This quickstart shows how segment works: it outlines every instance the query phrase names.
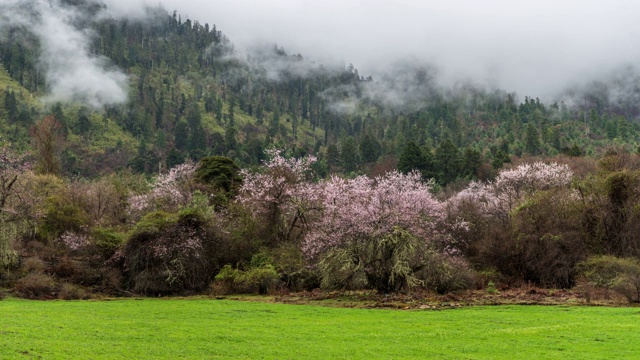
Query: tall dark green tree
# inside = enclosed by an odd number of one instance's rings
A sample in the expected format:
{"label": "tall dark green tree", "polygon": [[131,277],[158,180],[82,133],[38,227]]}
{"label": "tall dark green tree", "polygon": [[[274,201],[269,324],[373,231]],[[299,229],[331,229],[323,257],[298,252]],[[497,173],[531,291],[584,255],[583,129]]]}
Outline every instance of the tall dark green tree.
{"label": "tall dark green tree", "polygon": [[8,120],[13,123],[17,121],[18,115],[18,109],[17,102],[14,91],[10,90],[5,90],[4,106]]}
{"label": "tall dark green tree", "polygon": [[529,123],[527,126],[525,136],[525,151],[532,155],[536,155],[540,154],[540,148],[541,146],[538,132],[533,123]]}
{"label": "tall dark green tree", "polygon": [[463,155],[461,172],[461,176],[471,179],[475,178],[477,176],[478,170],[481,166],[483,162],[482,159],[482,154],[478,150],[468,147],[464,151]]}
{"label": "tall dark green tree", "polygon": [[175,148],[181,151],[187,150],[190,136],[189,126],[185,120],[181,119],[176,125],[174,130],[175,144]]}
{"label": "tall dark green tree", "polygon": [[359,145],[360,158],[365,162],[369,163],[377,161],[381,153],[381,147],[379,142],[373,138],[369,134],[365,134],[362,138]]}
{"label": "tall dark green tree", "polygon": [[326,154],[326,160],[328,169],[332,172],[336,170],[337,168],[341,167],[342,162],[341,161],[340,152],[338,148],[335,144],[331,144],[327,147]]}
{"label": "tall dark green tree", "polygon": [[459,177],[461,169],[461,159],[459,151],[451,139],[447,137],[436,149],[435,154],[435,163],[437,171],[437,179],[438,183],[444,186],[454,181]]}
{"label": "tall dark green tree", "polygon": [[398,165],[398,170],[403,173],[408,173],[414,170],[417,170],[421,172],[425,170],[428,166],[427,161],[421,149],[416,144],[416,143],[410,140],[406,144],[399,158]]}
{"label": "tall dark green tree", "polygon": [[352,137],[348,136],[341,142],[340,152],[340,156],[342,160],[342,167],[344,172],[348,173],[356,170],[357,165],[358,161],[358,156],[355,142]]}

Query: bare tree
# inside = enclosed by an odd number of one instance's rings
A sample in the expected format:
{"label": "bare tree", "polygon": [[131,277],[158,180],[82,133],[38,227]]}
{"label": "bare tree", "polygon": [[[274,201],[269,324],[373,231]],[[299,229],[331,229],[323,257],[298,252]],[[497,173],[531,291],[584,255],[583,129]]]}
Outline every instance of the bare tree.
{"label": "bare tree", "polygon": [[50,174],[55,174],[59,173],[61,165],[60,160],[60,151],[62,146],[63,138],[61,132],[62,125],[57,121],[53,115],[48,115],[31,127],[30,131],[36,158],[36,169],[39,173]]}

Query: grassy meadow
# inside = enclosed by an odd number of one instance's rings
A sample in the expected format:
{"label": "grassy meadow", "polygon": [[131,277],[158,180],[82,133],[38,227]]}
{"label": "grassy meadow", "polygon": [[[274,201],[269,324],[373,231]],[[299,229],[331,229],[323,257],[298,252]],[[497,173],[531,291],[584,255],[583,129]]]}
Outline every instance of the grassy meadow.
{"label": "grassy meadow", "polygon": [[236,359],[429,359],[592,359],[637,359],[640,355],[640,308],[520,306],[471,307],[438,311],[412,311],[369,309],[357,309],[200,299],[165,300],[161,299],[99,301],[33,301],[9,299],[0,302],[0,359],[63,359],[67,358],[90,359],[184,359],[188,358],[201,359],[231,358]]}

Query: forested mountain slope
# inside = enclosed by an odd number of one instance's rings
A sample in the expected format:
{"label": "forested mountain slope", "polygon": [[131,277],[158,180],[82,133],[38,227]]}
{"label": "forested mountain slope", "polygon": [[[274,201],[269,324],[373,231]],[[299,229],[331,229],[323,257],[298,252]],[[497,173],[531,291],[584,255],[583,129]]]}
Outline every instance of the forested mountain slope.
{"label": "forested mountain slope", "polygon": [[[626,75],[566,94],[561,102],[543,103],[538,98],[466,84],[443,86],[429,67],[399,65],[380,78],[362,77],[354,66],[321,65],[298,54],[292,55],[277,46],[268,46],[245,55],[234,49],[233,43],[214,25],[204,25],[158,8],[150,9],[143,18],[118,19],[108,16],[102,4],[77,0],[65,0],[60,5],[70,15],[68,25],[88,33],[87,56],[98,61],[106,74],[124,73],[127,97],[121,101],[93,101],[87,96],[54,96],[57,79],[51,75],[53,61],[42,58],[58,56],[35,30],[25,26],[1,26],[0,47],[0,84],[4,93],[0,108],[1,140],[25,151],[32,145],[28,130],[47,114],[53,114],[59,125],[55,130],[62,173],[94,176],[129,167],[138,172],[155,172],[192,159],[197,160],[208,155],[225,155],[242,165],[259,165],[267,148],[287,149],[292,155],[315,154],[320,158],[316,169],[322,175],[331,172],[381,172],[399,166],[403,171],[418,167],[425,177],[435,177],[442,185],[460,178],[489,177],[513,156],[552,156],[563,153],[575,156],[592,154],[609,145],[627,145],[635,148],[638,141],[638,78]],[[45,13],[32,15],[34,22],[46,19]]]}

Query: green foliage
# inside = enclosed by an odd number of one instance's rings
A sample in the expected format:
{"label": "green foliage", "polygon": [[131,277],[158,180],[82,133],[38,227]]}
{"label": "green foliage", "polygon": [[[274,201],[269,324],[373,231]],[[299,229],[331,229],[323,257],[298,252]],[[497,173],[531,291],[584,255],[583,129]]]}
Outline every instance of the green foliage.
{"label": "green foliage", "polygon": [[17,234],[17,232],[14,224],[9,223],[5,221],[4,216],[0,215],[0,275],[5,269],[9,268],[15,264],[18,259],[18,254],[13,247],[12,241]]}
{"label": "green foliage", "polygon": [[439,294],[444,294],[457,291],[469,289],[474,285],[477,276],[463,258],[447,255],[432,249],[427,249],[424,254],[424,264],[420,269],[416,269],[415,276],[423,284],[424,288],[434,291]]}
{"label": "green foliage", "polygon": [[489,281],[486,289],[487,293],[492,295],[499,294],[499,292],[496,288],[494,283],[492,282],[494,281]]}
{"label": "green foliage", "polygon": [[155,212],[148,214],[141,219],[129,236],[122,250],[122,259],[126,285],[134,292],[148,294],[171,294],[202,290],[210,282],[217,265],[217,258],[218,240],[205,215],[201,213],[197,207],[188,207],[176,215],[162,212]]}
{"label": "green foliage", "polygon": [[218,195],[220,202],[226,202],[235,195],[242,182],[242,179],[239,174],[240,168],[233,160],[226,157],[218,156],[212,156],[201,159],[195,172],[195,177],[196,181],[211,187],[211,192]]}
{"label": "green foliage", "polygon": [[172,215],[163,211],[156,211],[147,214],[142,217],[136,224],[132,232],[132,237],[138,234],[153,233],[157,233],[162,232],[165,228],[169,226],[175,222],[175,216]]}
{"label": "green foliage", "polygon": [[640,303],[640,260],[636,258],[619,258],[611,256],[598,256],[592,257],[583,262],[578,265],[578,269],[582,274],[592,285],[603,288],[612,289],[624,296],[631,303]]}
{"label": "green foliage", "polygon": [[280,277],[272,265],[265,265],[257,267],[253,267],[245,271],[237,269],[233,269],[230,265],[225,265],[220,272],[216,275],[212,288],[215,293],[227,294],[231,293],[240,294],[266,294],[274,291],[279,282]]}
{"label": "green foliage", "polygon": [[124,244],[125,238],[124,234],[114,230],[106,228],[98,228],[93,228],[92,234],[92,238],[93,244],[97,247],[97,251],[101,256],[102,258],[107,259],[111,258],[122,245]]}
{"label": "green foliage", "polygon": [[77,204],[67,197],[54,195],[46,199],[45,204],[45,213],[38,229],[38,235],[42,238],[50,241],[57,238],[66,231],[75,232],[81,232],[89,223],[89,219],[85,211]]}
{"label": "green foliage", "polygon": [[421,254],[424,246],[422,241],[403,229],[396,227],[393,231],[378,241],[372,241],[363,246],[355,247],[338,247],[330,250],[321,260],[318,266],[321,276],[321,284],[324,289],[343,288],[349,289],[366,287],[376,289],[380,294],[412,289],[424,283],[416,277],[415,270],[422,267]]}

